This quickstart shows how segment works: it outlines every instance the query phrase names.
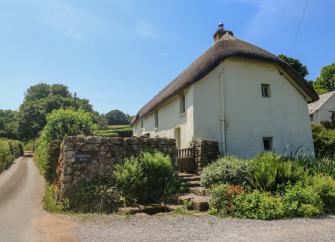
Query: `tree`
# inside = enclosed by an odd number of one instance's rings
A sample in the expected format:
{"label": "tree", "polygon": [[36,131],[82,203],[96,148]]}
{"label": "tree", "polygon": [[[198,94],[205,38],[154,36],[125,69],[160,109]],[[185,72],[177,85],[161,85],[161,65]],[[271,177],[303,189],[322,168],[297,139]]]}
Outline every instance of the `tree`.
{"label": "tree", "polygon": [[10,110],[0,110],[0,136],[1,138],[14,139],[18,139],[18,112]]}
{"label": "tree", "polygon": [[321,70],[319,77],[318,76],[314,82],[314,87],[316,91],[320,94],[322,94],[330,91],[335,90],[335,63],[332,64],[327,66],[324,66]]}
{"label": "tree", "polygon": [[119,110],[113,110],[109,112],[105,115],[105,116],[109,125],[125,125],[130,123],[131,116],[128,114],[126,114]]}
{"label": "tree", "polygon": [[60,84],[55,84],[50,86],[51,95],[56,95],[66,98],[71,97],[71,93],[69,91],[67,86]]}
{"label": "tree", "polygon": [[35,85],[28,88],[25,94],[25,100],[28,101],[37,100],[48,97],[50,94],[51,90],[49,85],[44,83],[40,83],[40,84]]}
{"label": "tree", "polygon": [[278,57],[289,64],[302,78],[304,78],[308,75],[308,71],[307,66],[301,63],[299,59],[297,59],[290,57],[285,56],[287,55],[280,54]]}
{"label": "tree", "polygon": [[18,120],[18,131],[21,139],[24,140],[35,139],[46,124],[46,116],[54,110],[62,108],[66,108],[81,109],[88,112],[93,112],[92,106],[90,105],[88,100],[84,99],[74,98],[66,86],[59,84],[50,85],[42,83],[33,86],[29,88],[25,94],[24,100],[20,107],[19,111]]}

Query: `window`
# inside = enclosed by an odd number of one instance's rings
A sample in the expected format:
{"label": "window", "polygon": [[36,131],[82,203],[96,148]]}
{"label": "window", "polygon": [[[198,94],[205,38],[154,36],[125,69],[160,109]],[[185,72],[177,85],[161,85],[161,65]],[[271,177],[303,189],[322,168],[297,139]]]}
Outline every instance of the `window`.
{"label": "window", "polygon": [[310,114],[310,121],[313,121],[313,114]]}
{"label": "window", "polygon": [[180,114],[181,114],[185,113],[186,109],[186,104],[185,95],[183,94],[180,98]]}
{"label": "window", "polygon": [[269,84],[261,84],[262,97],[270,97],[271,93],[270,86]]}
{"label": "window", "polygon": [[140,121],[140,126],[143,130],[144,124],[143,116]]}
{"label": "window", "polygon": [[155,119],[155,128],[158,128],[158,123],[159,125],[158,118],[158,111],[155,111],[154,115]]}
{"label": "window", "polygon": [[331,114],[331,121],[332,123],[335,122],[335,111],[329,111]]}
{"label": "window", "polygon": [[273,138],[271,137],[263,137],[263,143],[264,151],[272,151],[273,148],[272,143]]}

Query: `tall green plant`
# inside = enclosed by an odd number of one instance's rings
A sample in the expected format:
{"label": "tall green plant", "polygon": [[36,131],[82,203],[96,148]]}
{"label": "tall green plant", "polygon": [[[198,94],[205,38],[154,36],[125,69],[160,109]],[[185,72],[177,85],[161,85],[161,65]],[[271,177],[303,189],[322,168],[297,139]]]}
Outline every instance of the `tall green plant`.
{"label": "tall green plant", "polygon": [[41,135],[37,141],[36,155],[37,163],[39,167],[43,174],[47,177],[50,182],[54,177],[55,169],[55,165],[59,155],[59,147],[61,142],[66,136],[81,135],[91,135],[95,129],[95,125],[93,123],[93,119],[92,114],[81,110],[65,109],[54,110],[50,115],[47,116],[47,123],[42,131]]}
{"label": "tall green plant", "polygon": [[118,188],[122,191],[125,196],[128,203],[148,203],[161,201],[173,194],[178,190],[178,183],[174,168],[170,158],[159,152],[155,152],[151,153],[147,152],[143,152],[136,158],[127,159],[123,164],[116,165],[115,170],[116,183]]}
{"label": "tall green plant", "polygon": [[117,164],[115,167],[115,171],[114,173],[118,189],[122,191],[125,197],[128,204],[136,203],[140,200],[142,200],[143,194],[147,180],[143,173],[143,169],[138,159],[139,158],[133,158],[129,159],[126,159],[123,164]]}
{"label": "tall green plant", "polygon": [[278,155],[271,153],[264,153],[257,156],[251,161],[252,167],[252,171],[248,174],[251,186],[260,190],[271,191],[275,191],[278,185],[293,184],[300,180],[302,180],[307,177],[307,173],[304,168],[293,162],[288,160],[284,160]]}

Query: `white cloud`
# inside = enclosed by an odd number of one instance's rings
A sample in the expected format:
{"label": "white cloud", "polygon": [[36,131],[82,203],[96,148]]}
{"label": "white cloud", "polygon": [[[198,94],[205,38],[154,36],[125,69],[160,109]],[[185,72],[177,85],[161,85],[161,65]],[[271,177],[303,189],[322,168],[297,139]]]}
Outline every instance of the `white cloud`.
{"label": "white cloud", "polygon": [[159,33],[158,32],[154,26],[150,23],[143,21],[138,21],[135,26],[134,33],[135,31],[135,34],[143,38],[156,39],[160,37]]}

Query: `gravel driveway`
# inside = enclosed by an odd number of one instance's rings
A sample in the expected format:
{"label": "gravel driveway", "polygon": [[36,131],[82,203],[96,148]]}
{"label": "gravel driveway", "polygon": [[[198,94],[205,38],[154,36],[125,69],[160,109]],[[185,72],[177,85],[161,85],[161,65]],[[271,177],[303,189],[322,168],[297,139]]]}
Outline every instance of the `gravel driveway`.
{"label": "gravel driveway", "polygon": [[307,219],[301,218],[288,220],[266,221],[253,220],[223,219],[211,216],[197,216],[179,215],[173,216],[164,214],[152,215],[139,215],[127,217],[117,216],[109,216],[81,221],[74,232],[80,241],[163,241],[258,241],[267,241],[335,241],[335,216],[328,216],[323,218],[313,219]]}

